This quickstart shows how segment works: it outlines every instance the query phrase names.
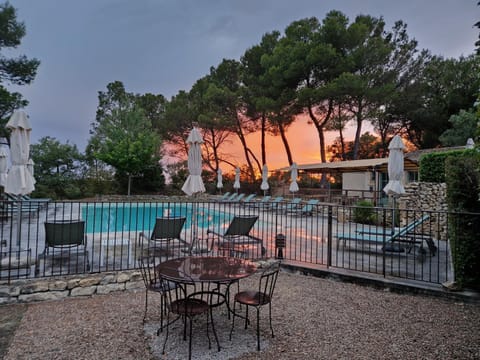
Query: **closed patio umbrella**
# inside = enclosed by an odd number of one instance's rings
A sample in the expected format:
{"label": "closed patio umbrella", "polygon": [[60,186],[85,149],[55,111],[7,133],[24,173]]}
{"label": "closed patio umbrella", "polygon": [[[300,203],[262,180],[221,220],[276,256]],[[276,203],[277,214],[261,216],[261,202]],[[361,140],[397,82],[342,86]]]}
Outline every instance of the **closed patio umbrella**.
{"label": "closed patio umbrella", "polygon": [[221,190],[223,187],[223,174],[221,169],[219,168],[217,172],[217,188]]}
{"label": "closed patio umbrella", "polygon": [[16,195],[19,199],[19,203],[17,207],[17,246],[20,246],[21,230],[21,207],[22,203],[20,200],[21,196],[29,194],[35,189],[34,185],[35,181],[27,166],[29,158],[30,144],[30,139],[31,127],[26,114],[22,111],[16,111],[5,126],[11,130],[10,147],[11,159],[12,165],[7,175],[5,188],[5,192],[12,195]]}
{"label": "closed patio umbrella", "polygon": [[237,193],[240,188],[240,169],[238,166],[235,170],[235,180],[233,186],[234,189],[236,189]]}
{"label": "closed patio umbrella", "polygon": [[269,189],[268,178],[268,168],[266,164],[264,164],[262,170],[262,182],[260,187],[264,192],[264,196],[265,196],[268,189]]}
{"label": "closed patio umbrella", "polygon": [[[187,143],[189,144],[188,163],[189,175],[182,188],[183,192],[190,196],[200,193],[206,192],[201,176],[202,166],[201,149],[201,145],[203,142],[202,136],[199,130],[194,126],[187,139]],[[192,208],[192,243],[197,239],[197,203],[194,201]]]}
{"label": "closed patio umbrella", "polygon": [[206,191],[201,177],[202,166],[201,149],[201,144],[203,143],[203,139],[198,129],[195,126],[191,131],[187,139],[187,143],[189,144],[188,159],[188,163],[189,175],[187,179],[182,187],[182,191],[190,196],[194,194],[204,192]]}
{"label": "closed patio umbrella", "polygon": [[400,195],[406,193],[402,182],[403,178],[404,170],[404,156],[403,151],[405,147],[402,140],[400,136],[394,136],[389,145],[388,170],[388,174],[389,180],[387,184],[383,190],[388,195],[393,197],[392,227],[394,229],[395,221],[395,204],[396,198]]}
{"label": "closed patio umbrella", "polygon": [[293,193],[292,194],[299,191],[298,182],[297,184],[298,170],[297,165],[294,161],[291,166],[290,168],[291,174],[291,182],[289,187],[289,191]]}
{"label": "closed patio umbrella", "polygon": [[8,167],[8,149],[7,145],[6,145],[1,142],[0,143],[0,186],[5,187]]}

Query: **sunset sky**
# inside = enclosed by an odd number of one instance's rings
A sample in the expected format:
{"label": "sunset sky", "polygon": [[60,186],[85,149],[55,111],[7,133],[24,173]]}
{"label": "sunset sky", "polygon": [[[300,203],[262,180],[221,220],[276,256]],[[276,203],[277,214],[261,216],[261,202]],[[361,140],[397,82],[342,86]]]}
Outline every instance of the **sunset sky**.
{"label": "sunset sky", "polygon": [[[313,163],[320,162],[320,152],[319,139],[317,131],[313,124],[308,124],[306,117],[297,120],[287,132],[287,137],[292,153],[293,160],[298,163]],[[270,172],[271,171],[288,165],[288,161],[284,146],[279,136],[275,137],[269,135],[266,140],[267,150],[267,163]],[[261,162],[260,133],[248,135],[247,139],[249,146]],[[338,132],[330,132],[326,134],[326,142],[330,143],[338,136]],[[348,139],[353,139],[354,135],[354,128],[350,127],[344,134]],[[240,150],[235,153],[242,155],[242,153],[239,140],[234,139],[231,144]],[[243,156],[239,156],[236,160],[240,166],[244,163]],[[231,171],[231,167],[221,167],[227,171]],[[369,130],[371,126],[364,126],[365,131]]]}
{"label": "sunset sky", "polygon": [[[246,49],[259,43],[263,34],[276,30],[281,32],[293,21],[314,16],[321,20],[333,9],[343,11],[353,21],[357,14],[367,14],[385,19],[387,28],[391,29],[396,20],[403,20],[408,26],[408,35],[418,40],[420,48],[430,49],[433,54],[451,57],[472,54],[479,30],[473,26],[479,19],[480,7],[473,0],[412,0],[396,1],[374,0],[365,1],[351,0],[201,0],[94,0],[90,1],[58,0],[9,0],[17,10],[18,20],[25,22],[27,34],[17,50],[1,52],[5,56],[24,54],[42,61],[33,85],[10,90],[20,91],[31,103],[25,110],[30,117],[33,143],[46,136],[52,136],[63,143],[67,141],[76,145],[83,152],[89,138],[90,124],[94,121],[99,91],[105,91],[108,83],[121,80],[128,92],[163,94],[168,100],[182,90],[189,91],[193,84],[208,73],[211,66],[217,66],[224,58],[239,60]],[[299,121],[287,134],[295,161],[302,163],[318,161],[318,137],[314,126]],[[277,150],[268,152],[268,165],[272,169],[287,165],[287,160],[279,139],[268,139],[268,147]],[[249,137],[249,145],[255,150],[259,141]],[[255,153],[260,159],[260,150]]]}

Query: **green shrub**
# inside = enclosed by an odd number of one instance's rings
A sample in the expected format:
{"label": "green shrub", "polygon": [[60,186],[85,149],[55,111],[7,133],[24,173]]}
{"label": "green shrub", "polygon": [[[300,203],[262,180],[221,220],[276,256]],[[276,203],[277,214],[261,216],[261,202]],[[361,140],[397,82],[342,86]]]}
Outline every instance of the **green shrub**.
{"label": "green shrub", "polygon": [[359,200],[355,205],[353,212],[353,218],[354,222],[365,224],[375,224],[375,213],[373,203],[367,200]]}
{"label": "green shrub", "polygon": [[456,282],[462,287],[469,287],[480,289],[480,248],[480,240],[478,236],[480,232],[480,155],[475,152],[467,152],[461,156],[452,157],[447,159],[446,164],[447,199],[449,210],[455,212],[449,218],[449,236],[453,258]]}
{"label": "green shrub", "polygon": [[441,183],[445,182],[445,159],[455,157],[460,157],[464,154],[471,154],[473,150],[452,150],[452,151],[433,153],[426,154],[421,156],[419,162],[419,175],[420,181],[425,182]]}

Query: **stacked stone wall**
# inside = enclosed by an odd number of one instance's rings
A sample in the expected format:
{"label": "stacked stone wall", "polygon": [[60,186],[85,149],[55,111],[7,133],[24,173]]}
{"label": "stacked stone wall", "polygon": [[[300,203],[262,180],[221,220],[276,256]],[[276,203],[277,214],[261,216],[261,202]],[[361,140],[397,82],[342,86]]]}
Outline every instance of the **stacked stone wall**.
{"label": "stacked stone wall", "polygon": [[412,221],[416,211],[432,211],[429,220],[422,225],[426,233],[433,233],[437,239],[447,240],[447,215],[448,207],[446,199],[446,183],[414,182],[405,186],[406,193],[399,198],[399,209],[409,210],[404,214],[408,214],[401,219],[402,225]]}
{"label": "stacked stone wall", "polygon": [[139,270],[130,270],[132,271],[113,272],[63,277],[59,277],[51,278],[16,280],[8,284],[0,284],[0,304],[21,303],[26,303],[49,300],[58,300],[69,297],[90,296],[98,294],[107,294],[112,292],[121,291],[144,289],[143,279]]}

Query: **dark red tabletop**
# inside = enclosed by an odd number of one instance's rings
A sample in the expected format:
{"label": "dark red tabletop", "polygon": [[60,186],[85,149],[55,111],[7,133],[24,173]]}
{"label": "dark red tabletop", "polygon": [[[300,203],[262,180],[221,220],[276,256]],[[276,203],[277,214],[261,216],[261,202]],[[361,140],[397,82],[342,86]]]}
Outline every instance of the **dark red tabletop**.
{"label": "dark red tabletop", "polygon": [[231,257],[210,257],[187,257],[172,259],[164,262],[157,266],[157,270],[163,275],[174,279],[181,280],[188,276],[194,281],[203,282],[225,282],[232,281],[247,277],[253,274],[256,270],[256,265],[252,262],[248,260]]}

